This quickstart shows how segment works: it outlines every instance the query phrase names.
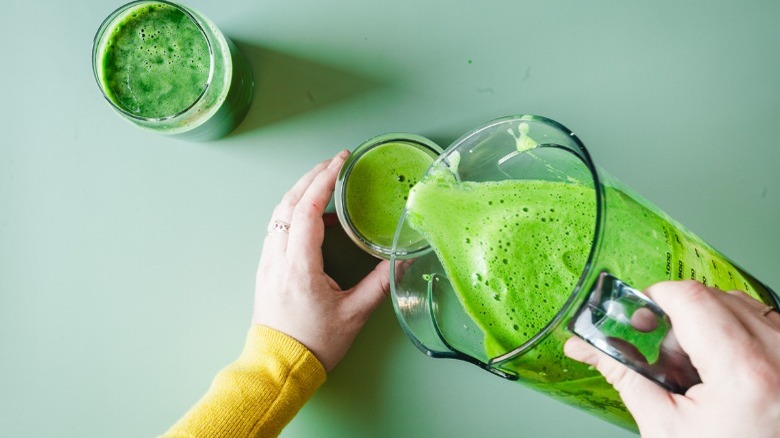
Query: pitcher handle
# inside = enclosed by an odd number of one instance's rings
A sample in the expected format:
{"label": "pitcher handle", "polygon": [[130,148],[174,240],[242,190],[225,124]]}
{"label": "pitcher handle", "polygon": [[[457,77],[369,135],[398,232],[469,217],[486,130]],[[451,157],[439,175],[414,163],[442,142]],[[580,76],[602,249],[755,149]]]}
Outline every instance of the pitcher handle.
{"label": "pitcher handle", "polygon": [[659,306],[645,295],[607,272],[601,272],[587,299],[569,322],[568,329],[595,347],[672,392],[683,394],[692,386],[701,382],[700,376],[691,363],[687,354],[682,350],[677,341],[669,319]]}

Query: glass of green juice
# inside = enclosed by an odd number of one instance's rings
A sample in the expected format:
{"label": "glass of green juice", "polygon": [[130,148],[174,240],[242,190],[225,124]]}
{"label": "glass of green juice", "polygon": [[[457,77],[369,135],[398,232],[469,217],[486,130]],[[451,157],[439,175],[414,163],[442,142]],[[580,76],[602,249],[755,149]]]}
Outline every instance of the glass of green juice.
{"label": "glass of green juice", "polygon": [[497,119],[468,133],[445,150],[410,193],[400,223],[420,234],[432,250],[409,261],[404,272],[391,272],[391,294],[397,317],[413,343],[429,356],[465,360],[502,377],[516,381],[633,431],[637,427],[614,388],[594,369],[563,355],[563,343],[574,334],[670,390],[682,393],[701,380],[677,344],[669,320],[661,309],[639,291],[657,282],[674,279],[694,279],[722,290],[739,289],[768,305],[779,308],[777,294],[685,228],[596,165],[577,136],[559,123],[543,117],[524,115]]}
{"label": "glass of green juice", "polygon": [[92,60],[94,76],[106,100],[124,118],[143,128],[156,132],[195,141],[213,140],[224,136],[240,123],[248,111],[252,99],[254,83],[248,62],[231,41],[206,17],[197,11],[183,5],[163,0],[148,1],[142,0],[125,4],[110,14],[100,26],[93,41]]}
{"label": "glass of green juice", "polygon": [[373,137],[354,149],[343,165],[338,176],[334,193],[337,216],[346,233],[361,249],[379,258],[389,259],[396,238],[396,257],[414,257],[429,249],[419,233],[401,224],[401,229],[396,233],[400,218],[410,190],[419,180],[442,151],[438,145],[425,137],[408,133],[388,133]]}

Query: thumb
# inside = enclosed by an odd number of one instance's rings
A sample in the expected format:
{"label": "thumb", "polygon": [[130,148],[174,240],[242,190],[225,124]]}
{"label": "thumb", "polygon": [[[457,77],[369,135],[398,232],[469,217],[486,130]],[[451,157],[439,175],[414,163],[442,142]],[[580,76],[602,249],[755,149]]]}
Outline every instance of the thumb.
{"label": "thumb", "polygon": [[641,431],[660,418],[668,418],[674,407],[674,395],[655,383],[629,368],[576,336],[572,336],[564,345],[564,352],[568,357],[595,367],[618,392],[626,407],[630,411]]}
{"label": "thumb", "polygon": [[389,261],[385,260],[378,264],[373,270],[356,285],[352,288],[349,299],[352,305],[357,309],[358,313],[370,314],[385,299],[389,296],[390,286],[389,269],[390,265]]}

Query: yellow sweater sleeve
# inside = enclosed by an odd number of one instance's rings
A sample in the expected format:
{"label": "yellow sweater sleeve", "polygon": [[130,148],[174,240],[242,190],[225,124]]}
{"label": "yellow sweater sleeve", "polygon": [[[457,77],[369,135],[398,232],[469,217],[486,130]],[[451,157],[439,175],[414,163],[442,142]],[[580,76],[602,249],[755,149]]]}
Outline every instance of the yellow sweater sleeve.
{"label": "yellow sweater sleeve", "polygon": [[237,360],[218,373],[207,393],[174,425],[162,436],[167,438],[180,437],[267,437],[280,435],[282,428],[286,425],[326,379],[326,373],[321,363],[306,347],[287,335],[264,326],[254,326],[250,329],[243,351]]}

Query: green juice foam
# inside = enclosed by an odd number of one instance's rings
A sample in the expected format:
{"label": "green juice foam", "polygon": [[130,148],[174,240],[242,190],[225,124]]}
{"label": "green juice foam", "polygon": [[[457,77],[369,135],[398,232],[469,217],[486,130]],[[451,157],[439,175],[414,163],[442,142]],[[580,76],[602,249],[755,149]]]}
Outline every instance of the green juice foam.
{"label": "green juice foam", "polygon": [[[577,184],[555,181],[527,180],[508,180],[492,182],[457,182],[448,170],[437,169],[433,175],[415,186],[410,193],[407,211],[408,223],[426,238],[436,253],[464,307],[485,334],[485,344],[488,357],[500,355],[520,345],[542,329],[557,313],[573,291],[584,268],[593,241],[596,216],[596,197],[593,189]],[[722,289],[740,289],[757,299],[766,301],[757,284],[710,247],[677,224],[646,207],[621,191],[608,187],[609,230],[601,260],[618,277],[640,290],[662,279],[694,279]]]}
{"label": "green juice foam", "polygon": [[593,215],[582,215],[581,211],[595,211],[593,191],[578,186],[540,181],[519,182],[514,180],[485,183],[466,182],[448,184],[425,182],[414,187],[408,207],[409,223],[425,236],[435,251],[463,305],[474,320],[486,334],[486,352],[489,357],[500,355],[523,343],[544,327],[563,305],[574,287],[584,266],[593,235]]}
{"label": "green juice foam", "polygon": [[[408,223],[424,236],[435,252],[463,308],[484,334],[485,357],[495,357],[508,352],[528,341],[553,319],[573,292],[586,264],[593,240],[596,220],[596,195],[592,188],[569,182],[533,180],[509,180],[490,182],[457,181],[452,171],[442,165],[434,169],[411,190],[406,208]],[[663,214],[647,207],[622,191],[607,186],[608,231],[603,238],[600,262],[627,283],[641,290],[660,280],[692,278],[723,289],[738,288],[759,299],[767,301],[760,284],[734,266],[710,247]],[[562,347],[568,336],[564,331],[553,331],[529,351],[502,365],[531,386],[631,429],[636,427],[615,390],[594,370],[565,356]],[[623,333],[618,329],[609,335],[629,340],[652,362],[657,354],[658,339]]]}
{"label": "green juice foam", "polygon": [[185,6],[169,2],[139,0],[124,5],[110,14],[97,30],[93,46],[93,71],[99,86],[106,98],[120,115],[136,125],[154,132],[194,141],[206,141],[221,138],[235,128],[248,112],[252,99],[254,83],[248,62],[231,41],[207,17]]}
{"label": "green juice foam", "polygon": [[[366,240],[383,247],[391,248],[398,221],[407,200],[410,189],[416,184],[436,158],[418,146],[403,142],[387,142],[372,148],[359,157],[350,172],[345,187],[345,203],[347,213],[353,226]],[[404,236],[407,240],[416,241],[421,237],[415,233],[416,237],[408,235]]]}
{"label": "green juice foam", "polygon": [[105,90],[108,98],[118,106],[131,114],[146,118],[162,118],[178,114],[192,105],[206,89],[211,65],[209,46],[203,31],[190,17],[178,8],[162,3],[153,3],[139,6],[129,10],[122,19],[115,24],[106,43],[100,74],[106,86]]}

